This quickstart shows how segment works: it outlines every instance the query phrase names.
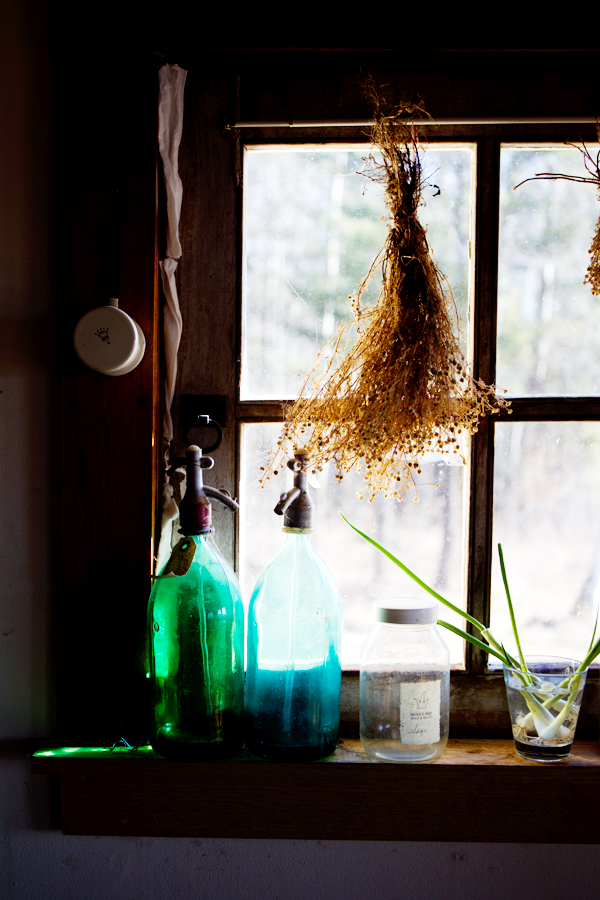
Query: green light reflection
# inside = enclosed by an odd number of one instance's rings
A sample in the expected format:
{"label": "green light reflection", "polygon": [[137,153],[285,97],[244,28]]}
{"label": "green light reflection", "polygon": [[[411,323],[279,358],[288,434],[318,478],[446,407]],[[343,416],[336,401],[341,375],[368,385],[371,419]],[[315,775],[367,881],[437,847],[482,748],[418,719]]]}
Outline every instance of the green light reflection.
{"label": "green light reflection", "polygon": [[41,750],[34,753],[33,757],[55,757],[84,758],[98,755],[99,754],[109,757],[113,757],[125,754],[129,756],[137,757],[156,756],[150,745],[141,746],[136,749],[123,747],[116,747],[113,749],[110,747],[67,747],[55,748],[51,750]]}

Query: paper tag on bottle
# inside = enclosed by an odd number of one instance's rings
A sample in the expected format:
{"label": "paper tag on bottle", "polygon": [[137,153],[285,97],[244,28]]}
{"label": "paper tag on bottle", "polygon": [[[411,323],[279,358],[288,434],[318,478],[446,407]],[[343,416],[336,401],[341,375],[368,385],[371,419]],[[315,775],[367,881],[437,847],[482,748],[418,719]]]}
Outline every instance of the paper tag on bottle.
{"label": "paper tag on bottle", "polygon": [[440,736],[441,680],[421,682],[401,682],[400,701],[400,732],[401,742],[408,745],[430,744],[439,742]]}
{"label": "paper tag on bottle", "polygon": [[173,577],[173,576],[180,577],[185,575],[189,570],[193,561],[196,549],[196,545],[193,538],[181,538],[173,549],[169,560],[162,573],[158,578]]}

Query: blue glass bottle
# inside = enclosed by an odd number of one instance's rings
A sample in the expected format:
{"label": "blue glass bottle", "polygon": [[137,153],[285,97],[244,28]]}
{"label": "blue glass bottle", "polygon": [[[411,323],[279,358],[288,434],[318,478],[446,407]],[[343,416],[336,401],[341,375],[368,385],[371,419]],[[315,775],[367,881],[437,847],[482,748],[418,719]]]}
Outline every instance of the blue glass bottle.
{"label": "blue glass bottle", "polygon": [[295,472],[294,489],[283,495],[275,511],[284,515],[284,531],[287,535],[284,547],[258,578],[250,603],[248,619],[246,694],[246,744],[251,751],[265,759],[299,761],[323,758],[335,750],[338,740],[340,709],[341,668],[339,659],[342,613],[339,591],[329,570],[311,546],[313,504],[306,486],[308,459],[303,453],[298,453],[287,465]]}

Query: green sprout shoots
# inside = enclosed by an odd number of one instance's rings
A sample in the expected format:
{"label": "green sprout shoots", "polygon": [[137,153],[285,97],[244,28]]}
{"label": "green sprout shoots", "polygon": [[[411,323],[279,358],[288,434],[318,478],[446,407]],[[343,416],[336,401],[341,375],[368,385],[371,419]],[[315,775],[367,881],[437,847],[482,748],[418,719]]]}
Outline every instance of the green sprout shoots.
{"label": "green sprout shoots", "polygon": [[514,635],[522,670],[526,671],[527,668],[525,662],[518,633],[514,611],[507,578],[503,555],[501,544],[498,544],[498,550],[502,575],[506,594],[509,611]]}

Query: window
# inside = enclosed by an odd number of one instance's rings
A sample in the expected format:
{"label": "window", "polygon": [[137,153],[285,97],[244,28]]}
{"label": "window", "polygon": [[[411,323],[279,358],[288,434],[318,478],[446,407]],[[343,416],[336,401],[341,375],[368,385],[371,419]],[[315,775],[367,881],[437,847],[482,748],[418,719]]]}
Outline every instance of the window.
{"label": "window", "polygon": [[[589,419],[591,407],[582,412],[578,395],[597,399],[600,389],[598,354],[600,303],[583,280],[589,261],[588,250],[599,212],[596,192],[592,186],[563,181],[528,182],[514,191],[513,187],[535,172],[555,172],[582,175],[582,154],[574,147],[507,144],[501,147],[497,366],[496,381],[516,397],[514,417],[495,426],[493,545],[501,540],[510,561],[511,580],[518,594],[523,638],[530,652],[578,657],[585,649],[592,633],[598,601],[597,584],[598,488],[595,475],[600,461],[600,426]],[[494,558],[492,573],[491,622],[501,632],[509,634],[499,566]],[[535,420],[526,420],[519,412],[525,402]]]}
{"label": "window", "polygon": [[[368,170],[368,145],[258,145],[244,148],[244,265],[241,403],[294,398],[313,358],[336,325],[350,317],[348,294],[363,277],[383,243],[385,208],[381,190],[360,173]],[[600,306],[583,283],[589,243],[595,227],[597,204],[594,189],[564,181],[528,182],[514,192],[515,185],[541,171],[580,173],[582,162],[579,150],[560,145],[500,145],[500,183],[497,384],[519,403],[529,396],[529,409],[543,414],[533,398],[598,393],[597,355]],[[598,545],[594,490],[600,427],[593,422],[558,422],[551,402],[544,407],[545,421],[525,422],[518,412],[492,425],[488,453],[494,458],[493,545],[504,543],[525,645],[531,653],[582,654],[595,622]],[[377,497],[371,504],[356,501],[362,478],[353,472],[340,488],[327,470],[321,476],[323,490],[315,496],[320,509],[320,529],[314,539],[336,575],[345,605],[344,666],[356,669],[362,640],[370,627],[372,597],[410,595],[416,590],[410,579],[350,533],[337,516],[339,510],[385,545],[456,605],[466,608],[465,548],[470,472],[457,459],[426,459],[416,492],[402,503]],[[474,244],[476,144],[436,142],[424,152],[427,183],[422,217],[434,257],[448,276],[465,324],[474,305],[472,267],[477,248]],[[273,550],[265,535],[274,536],[273,500],[286,483],[285,471],[262,495],[257,482],[260,467],[274,447],[281,427],[273,423],[242,425],[242,522],[241,565],[246,597]],[[501,638],[510,641],[510,625],[495,555],[492,569],[491,620]],[[464,647],[453,634],[445,632],[455,669],[464,668]],[[376,298],[377,277],[372,279],[372,300]]]}
{"label": "window", "polygon": [[[368,179],[370,145],[246,146],[244,157],[244,270],[240,401],[294,399],[315,356],[337,327],[351,318],[348,296],[364,278],[383,245],[387,230],[383,188]],[[465,605],[464,557],[468,480],[458,459],[426,456],[416,493],[400,503],[377,496],[372,502],[356,500],[364,481],[355,470],[339,486],[329,466],[319,475],[320,489],[313,491],[318,510],[313,541],[334,572],[344,603],[343,666],[357,669],[361,645],[371,626],[373,598],[385,596],[414,596],[415,586],[405,574],[353,534],[337,513],[342,512],[353,523],[395,550],[436,587]],[[466,323],[472,267],[469,253],[474,192],[475,146],[457,143],[438,145],[427,153],[424,219],[431,243],[441,249],[436,255],[455,287],[456,301]],[[240,567],[246,599],[279,538],[280,520],[273,515],[273,506],[290,479],[286,470],[261,490],[257,483],[261,467],[276,444],[281,426],[274,423],[242,425],[242,486]],[[461,640],[448,632],[453,665],[464,667],[464,652]],[[380,269],[369,282],[369,302],[376,302],[380,285]]]}
{"label": "window", "polygon": [[[355,671],[362,641],[370,626],[373,597],[413,594],[415,585],[348,530],[337,516],[338,510],[389,548],[444,595],[490,624],[510,644],[511,634],[495,547],[502,542],[526,652],[580,656],[585,650],[594,625],[599,574],[596,477],[600,440],[597,363],[600,305],[583,281],[598,211],[595,190],[589,186],[557,181],[530,182],[513,191],[518,183],[540,171],[578,172],[582,165],[580,152],[558,140],[516,139],[499,125],[495,139],[474,137],[473,129],[456,129],[452,143],[437,134],[424,155],[429,182],[423,214],[432,251],[455,291],[463,321],[463,341],[478,376],[508,392],[513,412],[482,421],[479,433],[465,449],[467,465],[447,465],[445,460],[429,460],[418,488],[418,503],[356,499],[361,475],[346,476],[342,490],[325,470],[320,494],[315,493],[322,533],[313,540],[337,577],[345,604],[344,667]],[[244,158],[244,269],[241,377],[239,403],[242,506],[240,560],[247,598],[259,571],[274,553],[272,508],[284,481],[259,491],[258,470],[279,435],[282,402],[297,393],[298,377],[350,307],[339,309],[381,245],[382,199],[364,189],[359,212],[350,184],[369,146],[247,143]],[[483,654],[444,631],[451,653],[457,688],[484,677],[502,703],[503,690]],[[357,262],[354,229],[359,229],[362,258]],[[316,208],[319,179],[326,206]]]}

